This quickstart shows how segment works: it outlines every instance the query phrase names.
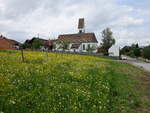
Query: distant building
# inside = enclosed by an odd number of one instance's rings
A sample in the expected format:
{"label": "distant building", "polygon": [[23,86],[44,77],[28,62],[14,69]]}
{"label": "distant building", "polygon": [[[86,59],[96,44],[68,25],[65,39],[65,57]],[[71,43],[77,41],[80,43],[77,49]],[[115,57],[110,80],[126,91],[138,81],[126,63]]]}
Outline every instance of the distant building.
{"label": "distant building", "polygon": [[41,47],[39,48],[42,50],[52,50],[54,47],[54,43],[53,45],[54,40],[47,40],[35,37],[30,40],[26,40],[24,44],[27,44],[28,45],[28,49],[31,49],[32,47],[33,42],[36,40],[40,40],[42,43]]}
{"label": "distant building", "polygon": [[55,49],[59,51],[64,51],[62,47],[64,43],[68,43],[68,47],[65,48],[68,48],[64,50],[66,51],[75,52],[88,52],[88,50],[92,50],[92,52],[97,52],[97,46],[98,42],[94,33],[85,33],[85,27],[84,18],[80,18],[82,19],[79,19],[78,28],[79,32],[75,34],[69,34],[59,35],[57,40],[56,43],[56,47]]}
{"label": "distant building", "polygon": [[110,48],[109,47],[108,53],[109,51],[109,56],[119,57],[120,53],[120,48],[118,46],[114,45]]}
{"label": "distant building", "polygon": [[0,38],[0,49],[19,49],[19,46],[22,44],[14,40],[9,39],[1,35]]}

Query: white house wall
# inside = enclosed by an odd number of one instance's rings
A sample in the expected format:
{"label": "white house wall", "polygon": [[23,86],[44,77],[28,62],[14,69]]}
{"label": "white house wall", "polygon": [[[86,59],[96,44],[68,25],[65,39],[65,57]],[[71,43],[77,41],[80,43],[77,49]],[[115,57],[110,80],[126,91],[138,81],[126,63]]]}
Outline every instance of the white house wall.
{"label": "white house wall", "polygon": [[[81,44],[78,49],[71,49],[72,45],[73,44],[75,43],[71,43],[70,45],[69,43],[69,50],[65,50],[67,51],[74,52],[87,52],[86,49],[88,49],[88,45],[90,44],[90,47],[94,46],[95,48],[96,46],[96,50],[92,52],[96,53],[97,51],[97,43],[82,43]],[[56,50],[60,51],[64,51],[63,50],[59,48],[61,44],[56,44]],[[85,49],[84,51],[83,49],[83,45],[85,45]]]}
{"label": "white house wall", "polygon": [[[82,52],[87,52],[86,49],[88,49],[88,45],[90,44],[90,47],[94,46],[95,48],[96,46],[96,50],[92,52],[97,52],[97,43],[83,43],[81,45],[81,48],[80,48]],[[83,45],[85,45],[85,50],[83,50]]]}

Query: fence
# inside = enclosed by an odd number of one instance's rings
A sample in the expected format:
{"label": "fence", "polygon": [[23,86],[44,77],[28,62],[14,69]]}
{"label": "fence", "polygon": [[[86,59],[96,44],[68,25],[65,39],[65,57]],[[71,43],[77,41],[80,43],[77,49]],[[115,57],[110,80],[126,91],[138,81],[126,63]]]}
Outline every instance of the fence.
{"label": "fence", "polygon": [[[81,55],[92,56],[106,58],[112,59],[116,60],[120,58],[116,57],[106,56],[102,55],[104,54],[98,53],[84,52],[77,52],[63,51],[51,51],[53,50],[49,51],[51,50],[45,51],[41,50],[29,49],[24,49],[26,50],[21,50],[21,55],[20,56],[23,62],[24,62],[24,60],[26,56],[26,54],[22,51],[34,51],[32,52],[36,51],[34,52],[40,52],[53,53],[67,54],[71,54],[74,55],[72,54],[77,55]],[[13,57],[17,57],[15,56],[10,56]],[[20,51],[19,49],[18,51]],[[32,56],[31,54],[30,56]]]}

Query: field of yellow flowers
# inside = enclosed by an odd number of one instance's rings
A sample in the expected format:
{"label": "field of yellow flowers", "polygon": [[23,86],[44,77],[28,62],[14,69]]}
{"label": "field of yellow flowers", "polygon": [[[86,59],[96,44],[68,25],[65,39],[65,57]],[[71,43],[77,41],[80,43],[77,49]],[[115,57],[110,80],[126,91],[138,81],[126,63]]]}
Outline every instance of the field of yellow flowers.
{"label": "field of yellow flowers", "polygon": [[132,90],[133,88],[133,84],[128,78],[129,73],[125,72],[127,71],[122,68],[129,66],[124,64],[120,64],[106,59],[95,57],[90,56],[74,55],[70,55],[58,53],[33,52],[25,51],[24,54],[25,58],[25,62],[22,62],[21,55],[20,51],[7,51],[1,50],[0,53],[0,113],[128,113],[132,112],[131,108],[136,106],[138,103],[135,95]]}

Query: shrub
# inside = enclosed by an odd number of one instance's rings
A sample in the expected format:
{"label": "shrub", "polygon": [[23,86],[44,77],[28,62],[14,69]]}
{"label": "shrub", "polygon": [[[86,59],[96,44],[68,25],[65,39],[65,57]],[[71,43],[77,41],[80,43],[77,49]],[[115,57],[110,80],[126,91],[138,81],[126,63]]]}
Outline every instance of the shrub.
{"label": "shrub", "polygon": [[147,59],[150,59],[150,46],[148,46],[144,48],[143,53],[143,57]]}

